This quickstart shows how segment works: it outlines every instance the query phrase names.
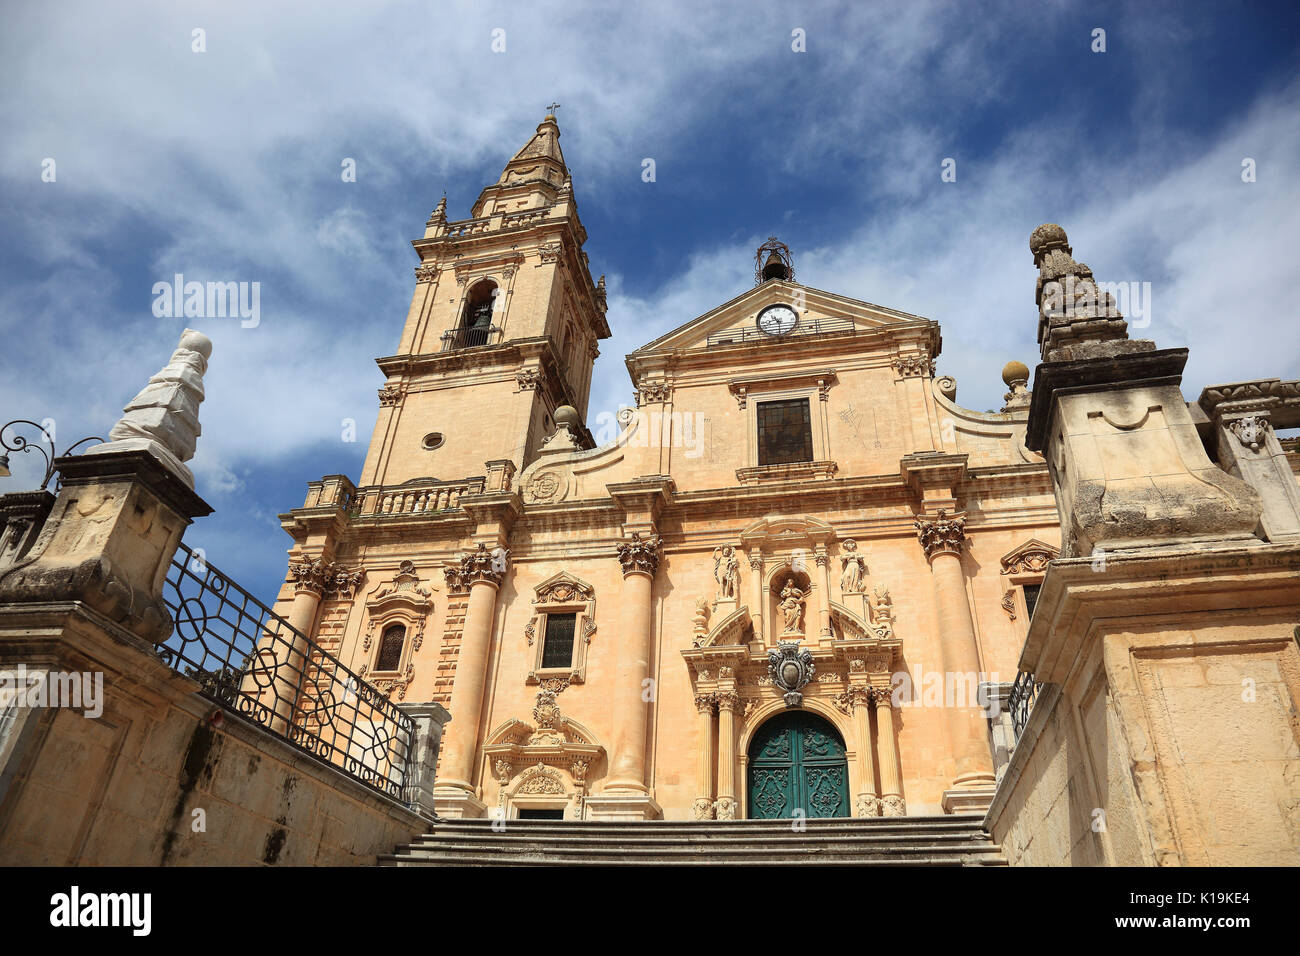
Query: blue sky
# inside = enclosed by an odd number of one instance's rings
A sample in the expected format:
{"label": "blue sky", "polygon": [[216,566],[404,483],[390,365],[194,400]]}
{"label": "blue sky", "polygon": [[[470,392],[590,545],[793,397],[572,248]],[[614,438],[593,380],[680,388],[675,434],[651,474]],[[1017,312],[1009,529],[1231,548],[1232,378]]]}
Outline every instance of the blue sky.
{"label": "blue sky", "polygon": [[[1291,296],[1300,276],[1293,245],[1300,228],[1300,14],[1293,3],[909,3],[893,4],[239,3],[30,4],[6,9],[0,45],[0,211],[0,418],[54,418],[61,446],[112,427],[122,406],[167,359],[184,322],[152,315],[152,284],[173,276],[261,283],[261,325],[248,330],[232,319],[190,320],[215,340],[195,469],[198,490],[217,509],[185,538],[252,591],[270,598],[282,578],[288,541],[275,515],[301,503],[307,481],[332,472],[357,476],[377,410],[375,357],[394,351],[413,288],[414,239],[444,188],[451,218],[462,218],[555,99],[594,272],[608,274],[612,338],[603,343],[588,418],[626,402],[631,391],[622,359],[627,352],[727,300],[752,283],[752,248],[773,232],[792,245],[801,282],[941,321],[945,340],[938,370],[957,377],[959,402],[981,410],[1001,405],[1000,367],[1010,358],[1036,364],[1030,230],[1056,220],[1100,280],[1152,283],[1151,324],[1135,334],[1192,350],[1183,388],[1190,399],[1212,382],[1300,375],[1300,331]],[[9,490],[33,484],[31,461],[18,462]],[[342,419],[357,420],[358,442],[340,441]],[[357,160],[357,182],[340,180],[343,158]],[[943,159],[956,160],[957,182],[940,182]],[[1257,182],[1242,183],[1241,162],[1255,159]],[[206,30],[206,53],[191,51],[193,29]],[[1106,30],[1106,52],[1091,52],[1093,29]],[[640,179],[645,157],[656,161],[656,182]],[[55,159],[56,181],[41,181],[43,159]],[[505,52],[492,52],[493,29],[505,30]],[[807,52],[792,51],[794,29],[804,30]]]}

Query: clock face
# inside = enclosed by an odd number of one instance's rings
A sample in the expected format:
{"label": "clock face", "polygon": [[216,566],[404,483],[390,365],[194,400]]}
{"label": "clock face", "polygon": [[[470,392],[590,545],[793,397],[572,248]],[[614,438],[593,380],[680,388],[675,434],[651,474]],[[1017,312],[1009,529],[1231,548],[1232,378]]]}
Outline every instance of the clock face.
{"label": "clock face", "polygon": [[797,323],[797,315],[791,307],[779,304],[766,307],[760,312],[757,318],[757,326],[764,333],[775,336],[786,335],[794,329]]}

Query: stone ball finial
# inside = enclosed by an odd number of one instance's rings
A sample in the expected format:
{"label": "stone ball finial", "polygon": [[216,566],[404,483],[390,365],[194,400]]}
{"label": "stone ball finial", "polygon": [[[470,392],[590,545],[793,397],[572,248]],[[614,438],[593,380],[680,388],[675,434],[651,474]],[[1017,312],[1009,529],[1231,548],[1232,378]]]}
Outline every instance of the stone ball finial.
{"label": "stone ball finial", "polygon": [[554,413],[553,418],[557,426],[568,426],[574,429],[580,428],[581,423],[581,419],[579,414],[575,408],[569,405],[563,405],[556,408]]}
{"label": "stone ball finial", "polygon": [[1045,223],[1033,230],[1030,237],[1029,244],[1031,252],[1036,256],[1050,246],[1055,245],[1068,245],[1068,238],[1064,229],[1055,223]]}
{"label": "stone ball finial", "polygon": [[199,353],[205,360],[210,358],[212,350],[212,342],[207,336],[196,330],[186,328],[182,333],[178,346],[182,349],[187,349]]}
{"label": "stone ball finial", "polygon": [[1029,369],[1024,363],[1014,360],[1007,363],[1002,370],[1002,381],[1009,387],[1017,383],[1023,384],[1028,381],[1029,375]]}

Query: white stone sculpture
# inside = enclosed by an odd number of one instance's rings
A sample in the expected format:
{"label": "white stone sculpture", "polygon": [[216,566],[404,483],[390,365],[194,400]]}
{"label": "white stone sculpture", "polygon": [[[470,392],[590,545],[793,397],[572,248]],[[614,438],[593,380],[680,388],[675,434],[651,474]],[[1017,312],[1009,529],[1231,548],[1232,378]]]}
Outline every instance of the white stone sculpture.
{"label": "white stone sculpture", "polygon": [[151,378],[143,390],[125,407],[123,416],[109,433],[109,441],[90,447],[84,454],[102,454],[139,450],[148,451],[190,488],[194,487],[193,474],[184,462],[192,459],[201,430],[198,418],[198,408],[204,397],[203,378],[212,347],[211,339],[197,331],[185,328],[168,364]]}

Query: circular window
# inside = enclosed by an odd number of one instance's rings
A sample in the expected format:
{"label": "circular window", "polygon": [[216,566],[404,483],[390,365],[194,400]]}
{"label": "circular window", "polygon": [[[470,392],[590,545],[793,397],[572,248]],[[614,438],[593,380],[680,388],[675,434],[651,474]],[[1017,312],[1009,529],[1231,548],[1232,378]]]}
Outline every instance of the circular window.
{"label": "circular window", "polygon": [[434,432],[426,435],[423,440],[422,445],[425,450],[433,450],[442,446],[445,440],[442,433]]}

